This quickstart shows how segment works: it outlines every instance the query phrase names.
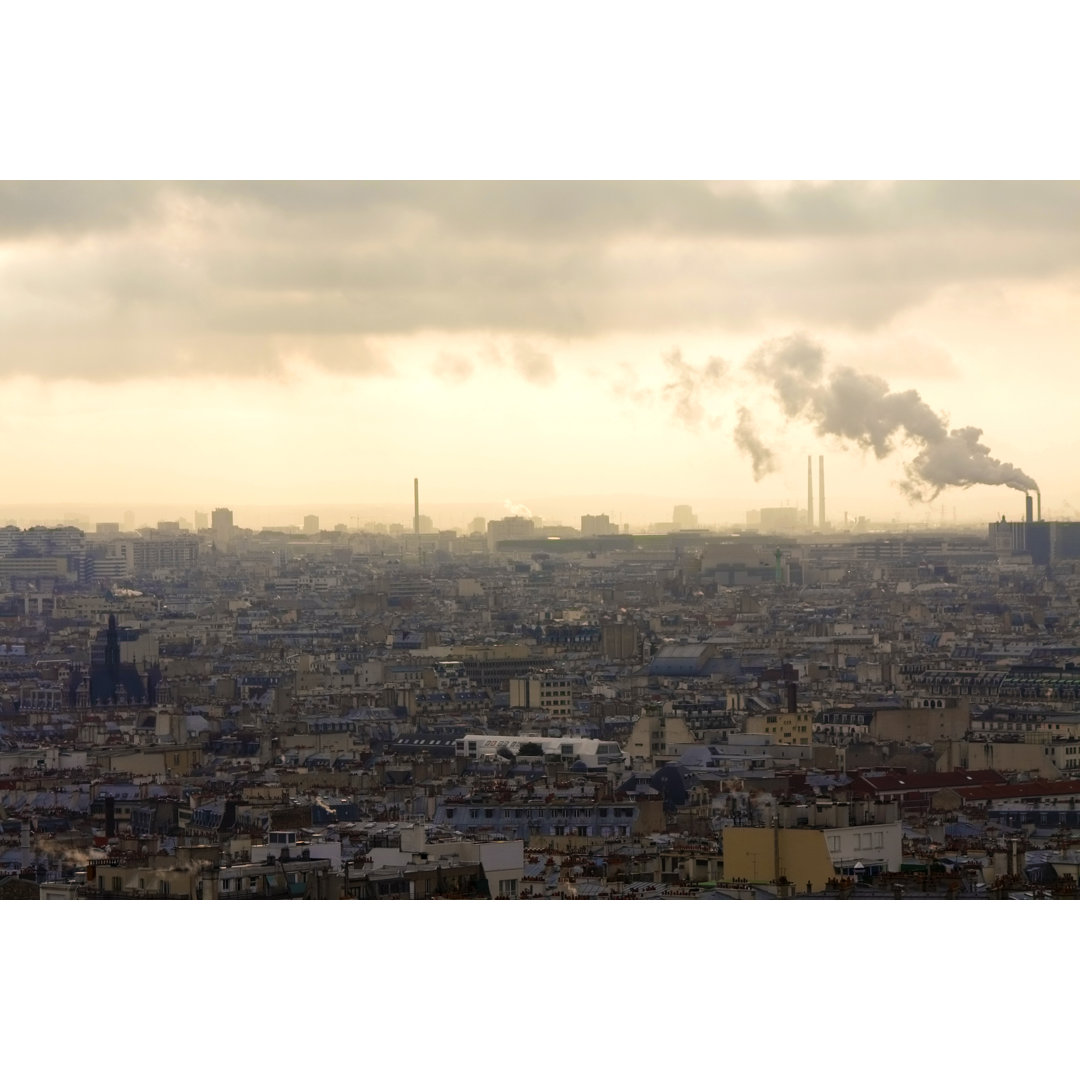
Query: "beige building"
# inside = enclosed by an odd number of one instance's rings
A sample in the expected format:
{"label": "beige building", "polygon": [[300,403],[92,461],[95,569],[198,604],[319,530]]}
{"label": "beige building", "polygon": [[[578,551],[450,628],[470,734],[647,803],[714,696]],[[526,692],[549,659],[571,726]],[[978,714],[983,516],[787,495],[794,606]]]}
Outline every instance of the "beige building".
{"label": "beige building", "polygon": [[679,756],[681,746],[693,745],[697,740],[682,717],[665,714],[661,706],[648,706],[643,708],[634,725],[625,748],[634,762],[654,763],[658,760],[673,759]]}
{"label": "beige building", "polygon": [[1019,772],[1034,773],[1045,779],[1059,779],[1067,768],[1080,766],[1080,743],[991,742],[985,741],[951,740],[936,744],[935,749],[938,753],[936,768],[937,772],[950,772],[962,770],[995,770],[1003,772]]}
{"label": "beige building", "polygon": [[813,738],[814,714],[810,710],[804,711],[749,715],[746,722],[746,733],[769,736],[772,741],[781,745],[798,746],[810,746]]}
{"label": "beige building", "polygon": [[809,881],[813,892],[823,891],[835,872],[823,831],[811,829],[728,827],[723,830],[723,867],[725,880],[744,879],[751,882],[770,883],[785,879],[803,890]]}
{"label": "beige building", "polygon": [[509,678],[510,708],[544,711],[549,717],[571,717],[573,710],[572,681],[569,676],[553,673],[544,673],[525,677]]}
{"label": "beige building", "polygon": [[869,725],[869,733],[872,739],[901,742],[932,743],[941,740],[960,740],[968,732],[970,725],[970,709],[967,699],[935,697],[913,699],[907,707],[876,709]]}

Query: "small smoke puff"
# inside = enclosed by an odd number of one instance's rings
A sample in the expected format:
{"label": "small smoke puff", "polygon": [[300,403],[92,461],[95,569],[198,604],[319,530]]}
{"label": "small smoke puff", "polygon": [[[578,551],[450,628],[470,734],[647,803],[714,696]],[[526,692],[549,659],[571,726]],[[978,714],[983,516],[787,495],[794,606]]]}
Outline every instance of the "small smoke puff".
{"label": "small smoke puff", "polygon": [[777,467],[774,453],[763,442],[754,430],[752,417],[748,409],[740,405],[738,412],[738,421],[734,435],[735,442],[738,448],[751,457],[754,480],[759,481],[765,476],[775,471]]}
{"label": "small smoke puff", "polygon": [[705,409],[700,399],[703,393],[719,385],[726,372],[726,364],[720,358],[711,358],[700,368],[685,361],[680,350],[676,349],[662,358],[671,380],[663,388],[662,392],[665,400],[671,404],[676,419],[692,428],[696,428],[705,417]]}
{"label": "small smoke puff", "polygon": [[519,504],[514,502],[507,497],[504,501],[504,507],[511,516],[525,517],[530,519],[534,516],[529,508],[523,504]]}
{"label": "small smoke puff", "polygon": [[556,380],[556,370],[551,356],[541,351],[526,341],[516,341],[513,346],[514,364],[518,372],[529,382],[542,386],[550,385]]}

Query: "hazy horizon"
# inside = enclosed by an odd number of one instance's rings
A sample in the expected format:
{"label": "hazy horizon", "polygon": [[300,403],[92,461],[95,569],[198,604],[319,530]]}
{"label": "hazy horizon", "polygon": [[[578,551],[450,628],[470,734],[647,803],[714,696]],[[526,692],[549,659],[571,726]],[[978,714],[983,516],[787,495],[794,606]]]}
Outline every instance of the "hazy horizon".
{"label": "hazy horizon", "polygon": [[[624,495],[601,498],[564,501],[537,499],[509,505],[505,502],[421,503],[421,514],[430,517],[436,529],[466,530],[473,518],[482,517],[487,521],[517,513],[542,518],[545,525],[578,528],[583,514],[607,514],[613,524],[639,532],[671,521],[675,505],[690,505],[700,528],[756,528],[747,524],[747,512],[761,507],[729,507],[717,500],[672,500],[666,496]],[[0,511],[0,525],[14,523],[24,528],[36,524],[54,525],[83,523],[93,530],[97,523],[119,523],[122,529],[129,514],[132,528],[154,527],[158,522],[180,520],[193,524],[196,511],[208,515],[222,503],[135,505],[81,503],[77,504],[6,505]],[[402,501],[397,503],[228,505],[238,528],[257,530],[273,526],[302,527],[305,516],[318,516],[320,530],[328,531],[343,523],[351,532],[373,523],[398,524],[412,531],[413,505]],[[828,514],[830,530],[854,527],[861,515],[876,527],[918,528],[929,527],[980,528],[1004,514],[1012,521],[1023,517],[1023,496],[1018,494],[1012,502],[1002,501],[1002,511],[995,517],[965,516],[946,503],[901,516],[885,518],[849,513],[845,524],[844,510]],[[1043,516],[1071,520],[1067,515],[1048,515],[1044,503]],[[796,508],[802,516],[805,506]]]}

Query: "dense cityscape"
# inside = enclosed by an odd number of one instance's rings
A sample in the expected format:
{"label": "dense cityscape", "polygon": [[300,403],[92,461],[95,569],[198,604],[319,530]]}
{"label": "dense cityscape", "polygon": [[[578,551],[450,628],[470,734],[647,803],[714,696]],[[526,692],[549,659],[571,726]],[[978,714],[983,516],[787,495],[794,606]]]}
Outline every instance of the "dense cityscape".
{"label": "dense cityscape", "polygon": [[945,528],[891,532],[829,523],[821,459],[817,495],[809,461],[806,508],[760,508],[738,532],[700,529],[691,506],[674,506],[670,522],[634,534],[598,512],[570,526],[517,515],[439,531],[422,512],[417,480],[412,522],[322,529],[316,516],[279,528],[244,529],[226,507],[137,529],[120,522],[0,529],[0,897],[20,899],[904,899],[1075,898],[1080,851],[1080,524],[1041,521],[1037,499],[1014,492],[1018,515],[975,532]]}

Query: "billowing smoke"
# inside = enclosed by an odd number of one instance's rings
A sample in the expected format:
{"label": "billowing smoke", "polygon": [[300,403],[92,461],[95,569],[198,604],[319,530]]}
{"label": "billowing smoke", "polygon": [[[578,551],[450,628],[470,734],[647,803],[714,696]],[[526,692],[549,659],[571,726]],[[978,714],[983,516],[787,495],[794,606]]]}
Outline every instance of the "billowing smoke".
{"label": "billowing smoke", "polygon": [[671,405],[676,419],[690,427],[696,428],[705,417],[705,410],[701,400],[703,394],[720,384],[725,372],[725,363],[718,358],[710,358],[700,369],[684,360],[677,348],[663,358],[670,382],[665,383],[662,391],[664,399]]}
{"label": "billowing smoke", "polygon": [[738,448],[751,457],[754,478],[757,482],[777,468],[774,452],[765,445],[754,429],[751,413],[741,405],[738,409],[738,421],[734,435],[735,442]]}
{"label": "billowing smoke", "polygon": [[949,431],[946,419],[931,409],[914,390],[893,393],[886,382],[878,376],[862,374],[847,366],[826,374],[822,348],[800,334],[769,342],[756,351],[748,364],[751,372],[772,388],[787,418],[803,418],[815,424],[819,434],[836,436],[873,451],[880,460],[896,450],[896,439],[905,439],[918,448],[915,457],[905,465],[906,479],[900,486],[913,499],[930,500],[946,486],[1003,485],[1025,491],[1038,489],[1034,480],[1014,465],[991,458],[989,449],[979,441],[982,433],[980,428],[968,427]]}

